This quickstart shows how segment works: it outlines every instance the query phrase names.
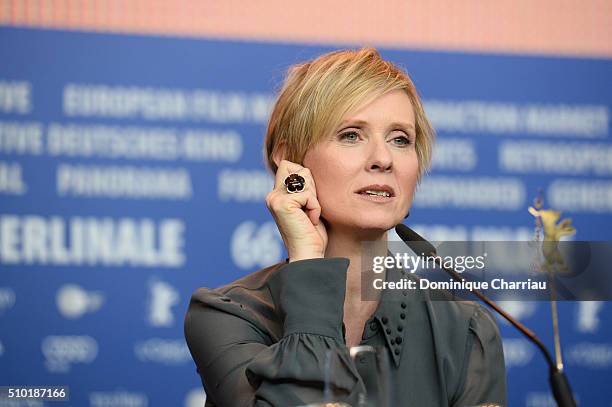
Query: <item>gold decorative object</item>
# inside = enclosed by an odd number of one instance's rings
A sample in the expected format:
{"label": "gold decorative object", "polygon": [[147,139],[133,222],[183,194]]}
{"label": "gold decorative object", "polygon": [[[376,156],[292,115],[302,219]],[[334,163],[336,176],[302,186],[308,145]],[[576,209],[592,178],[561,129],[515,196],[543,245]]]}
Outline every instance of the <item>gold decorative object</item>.
{"label": "gold decorative object", "polygon": [[540,189],[538,196],[534,201],[534,205],[528,208],[529,213],[536,218],[536,228],[534,237],[536,241],[540,240],[541,233],[543,230],[542,251],[543,259],[539,269],[547,273],[549,282],[549,290],[551,298],[551,309],[555,350],[555,357],[558,370],[563,371],[563,364],[559,328],[555,283],[556,273],[564,273],[569,272],[558,246],[561,237],[574,235],[577,231],[571,224],[572,220],[568,218],[560,220],[561,212],[553,209],[543,209],[543,202],[542,193]]}
{"label": "gold decorative object", "polygon": [[528,207],[529,213],[536,217],[536,236],[539,235],[538,226],[542,228],[544,233],[542,248],[542,252],[544,260],[541,266],[543,271],[549,272],[553,272],[557,271],[562,273],[569,271],[558,248],[558,243],[561,237],[573,235],[576,233],[576,229],[571,225],[571,217],[559,221],[562,212],[550,209],[537,209],[533,207]]}

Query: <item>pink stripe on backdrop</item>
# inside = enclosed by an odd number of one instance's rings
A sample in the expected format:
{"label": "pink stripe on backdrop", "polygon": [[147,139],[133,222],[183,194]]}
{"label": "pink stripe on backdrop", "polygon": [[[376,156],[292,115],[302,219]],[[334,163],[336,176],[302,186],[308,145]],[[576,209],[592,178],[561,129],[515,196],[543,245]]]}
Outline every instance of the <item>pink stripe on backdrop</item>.
{"label": "pink stripe on backdrop", "polygon": [[435,0],[431,1],[387,0],[376,1],[360,0],[260,0],[0,0],[0,24],[4,25],[112,32],[117,32],[282,42],[325,44],[343,46],[371,45],[398,48],[414,48],[467,51],[612,57],[612,1],[606,0]]}

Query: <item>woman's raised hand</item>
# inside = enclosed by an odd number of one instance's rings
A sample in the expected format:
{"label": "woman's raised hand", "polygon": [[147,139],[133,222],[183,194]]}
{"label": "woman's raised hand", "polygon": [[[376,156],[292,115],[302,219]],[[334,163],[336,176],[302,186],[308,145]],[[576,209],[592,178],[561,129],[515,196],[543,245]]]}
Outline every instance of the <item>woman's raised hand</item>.
{"label": "woman's raised hand", "polygon": [[[309,169],[293,162],[282,160],[279,164],[276,172],[274,189],[266,197],[266,204],[276,222],[288,252],[290,262],[299,260],[324,257],[327,241],[327,232],[321,217],[321,208],[317,198],[315,182]],[[292,172],[299,175],[305,179],[304,189],[300,192],[288,194],[284,181]]]}

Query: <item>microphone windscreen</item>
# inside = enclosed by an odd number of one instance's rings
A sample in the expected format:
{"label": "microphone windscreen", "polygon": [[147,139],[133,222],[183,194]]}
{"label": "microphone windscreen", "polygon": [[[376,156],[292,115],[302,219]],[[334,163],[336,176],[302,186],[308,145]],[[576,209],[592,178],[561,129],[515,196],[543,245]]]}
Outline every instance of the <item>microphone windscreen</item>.
{"label": "microphone windscreen", "polygon": [[435,255],[436,251],[435,247],[425,239],[404,224],[399,224],[395,226],[395,230],[398,235],[417,255],[426,256],[433,254]]}

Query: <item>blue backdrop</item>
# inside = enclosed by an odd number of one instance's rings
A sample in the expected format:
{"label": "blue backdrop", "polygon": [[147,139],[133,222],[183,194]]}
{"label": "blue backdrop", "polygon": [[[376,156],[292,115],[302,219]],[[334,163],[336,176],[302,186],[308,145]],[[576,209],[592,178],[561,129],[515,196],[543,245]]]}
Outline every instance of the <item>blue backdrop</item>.
{"label": "blue backdrop", "polygon": [[[263,201],[273,182],[262,166],[262,140],[272,103],[288,66],[333,49],[326,47],[0,28],[0,385],[69,385],[74,406],[201,406],[204,394],[183,338],[183,317],[191,292],[199,286],[217,286],[284,258],[282,242]],[[432,52],[380,49],[383,56],[405,67],[413,78],[438,135],[433,170],[420,187],[408,223],[431,240],[511,240],[532,238],[533,220],[527,209],[540,188],[546,204],[573,218],[578,240],[609,240],[612,217],[612,148],[609,129],[612,81],[611,60]],[[610,304],[602,302],[561,303],[561,332],[568,374],[581,406],[611,405],[612,347]],[[546,365],[537,351],[502,321],[511,406],[553,406],[548,390]],[[504,305],[552,346],[550,312],[546,303],[511,302]]]}

